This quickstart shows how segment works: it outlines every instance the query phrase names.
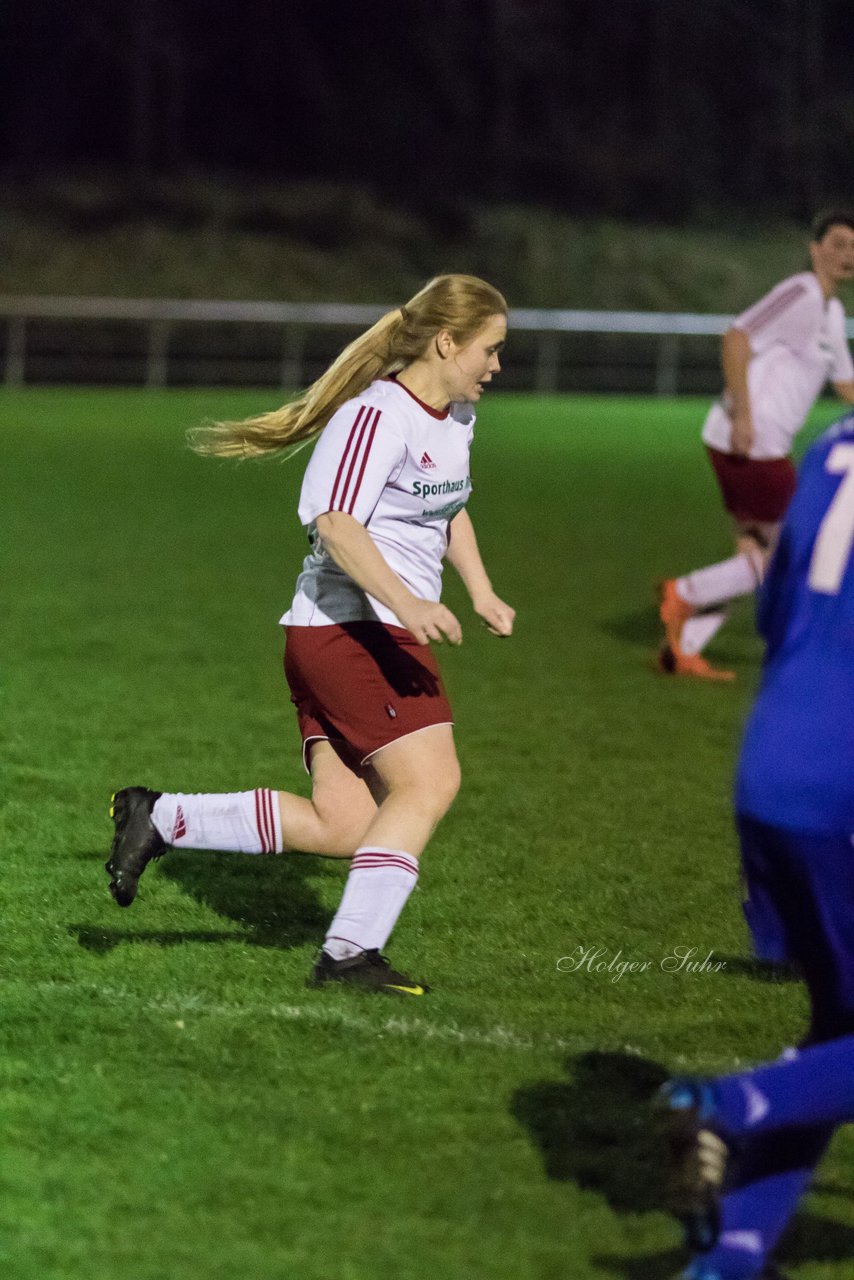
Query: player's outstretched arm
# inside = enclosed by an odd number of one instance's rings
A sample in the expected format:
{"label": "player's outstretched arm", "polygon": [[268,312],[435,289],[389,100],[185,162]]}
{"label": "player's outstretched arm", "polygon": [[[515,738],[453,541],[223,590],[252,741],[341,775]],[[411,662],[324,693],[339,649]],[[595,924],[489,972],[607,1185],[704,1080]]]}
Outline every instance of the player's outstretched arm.
{"label": "player's outstretched arm", "polygon": [[393,611],[406,629],[412,632],[420,644],[448,641],[453,644],[461,644],[462,634],[460,624],[450,610],[440,603],[417,598],[391,568],[362,524],[352,516],[339,511],[331,511],[318,516],[315,523],[325,549],[339,567],[363,590]]}
{"label": "player's outstretched arm", "polygon": [[467,512],[463,509],[451,520],[449,528],[450,537],[446,557],[461,578],[470,596],[474,610],[493,634],[506,637],[512,633],[515,611],[495,594],[481,558],[472,522]]}

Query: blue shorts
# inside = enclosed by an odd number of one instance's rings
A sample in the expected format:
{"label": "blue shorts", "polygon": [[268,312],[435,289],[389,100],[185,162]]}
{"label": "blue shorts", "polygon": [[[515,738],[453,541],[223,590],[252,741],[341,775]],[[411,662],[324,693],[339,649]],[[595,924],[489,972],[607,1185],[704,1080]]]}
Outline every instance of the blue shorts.
{"label": "blue shorts", "polygon": [[815,1042],[854,1033],[854,848],[852,837],[785,830],[743,815],[736,816],[746,888],[745,915],[752,934],[756,956],[762,959],[792,961],[800,967],[811,995],[812,1021],[808,1041]]}

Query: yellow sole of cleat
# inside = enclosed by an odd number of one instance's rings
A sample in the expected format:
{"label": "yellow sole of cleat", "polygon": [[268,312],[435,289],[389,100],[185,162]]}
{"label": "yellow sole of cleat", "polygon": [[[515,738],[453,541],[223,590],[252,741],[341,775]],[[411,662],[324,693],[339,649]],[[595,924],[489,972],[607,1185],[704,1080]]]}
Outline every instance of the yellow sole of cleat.
{"label": "yellow sole of cleat", "polygon": [[112,793],[111,800],[109,811],[109,816],[112,820],[114,817],[114,804],[116,796],[116,793]]}

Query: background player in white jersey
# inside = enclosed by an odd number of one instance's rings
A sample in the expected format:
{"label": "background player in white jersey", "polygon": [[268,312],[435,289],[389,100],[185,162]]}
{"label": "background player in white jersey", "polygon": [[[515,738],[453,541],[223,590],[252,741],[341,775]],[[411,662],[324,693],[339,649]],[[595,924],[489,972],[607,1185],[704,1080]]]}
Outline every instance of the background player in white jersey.
{"label": "background player in white jersey", "polygon": [[447,274],[431,281],[405,306],[388,314],[350,346],[300,399],[268,414],[195,432],[195,446],[205,454],[244,457],[275,453],[321,434],[302,483],[299,514],[312,542],[291,607],[281,620],[287,629],[285,671],[297,711],[312,786],[311,799],[266,789],[222,795],[190,795],[127,787],[113,798],[115,833],[107,868],[118,905],[131,905],[144,867],[169,847],[264,852],[298,851],[353,858],[344,894],[313,971],[312,982],[342,981],[371,990],[421,995],[427,988],[391,968],[381,952],[417,879],[420,855],[460,786],[451,712],[429,642],[461,643],[461,623],[440,601],[442,559],[447,558],[463,580],[476,612],[494,635],[510,636],[515,612],[492,591],[465,505],[470,492],[469,453],[476,401],[496,373],[506,333],[506,302],[493,287],[474,277]]}
{"label": "background player in white jersey", "polygon": [[733,679],[734,673],[713,668],[701,652],[724,623],[730,601],[753,592],[763,576],[767,559],[795,486],[795,471],[790,456],[792,442],[828,379],[842,400],[854,404],[854,368],[846,339],[844,310],[835,295],[839,284],[854,277],[854,212],[830,212],[816,220],[809,249],[813,269],[785,279],[735,320],[722,339],[722,361],[725,384],[724,396],[708,413],[702,435],[736,533],[736,555],[661,584],[660,616],[666,632],[658,663],[663,673],[719,680]]}

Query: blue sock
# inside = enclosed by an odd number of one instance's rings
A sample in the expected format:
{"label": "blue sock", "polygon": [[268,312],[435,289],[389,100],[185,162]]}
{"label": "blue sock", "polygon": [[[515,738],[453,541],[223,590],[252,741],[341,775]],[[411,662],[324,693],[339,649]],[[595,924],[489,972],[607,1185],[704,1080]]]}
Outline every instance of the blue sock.
{"label": "blue sock", "polygon": [[757,1134],[780,1128],[848,1123],[854,1120],[854,1036],[845,1036],[838,1039],[803,1049],[794,1057],[745,1073],[721,1077],[711,1083],[716,1115],[727,1134],[734,1137]]}

